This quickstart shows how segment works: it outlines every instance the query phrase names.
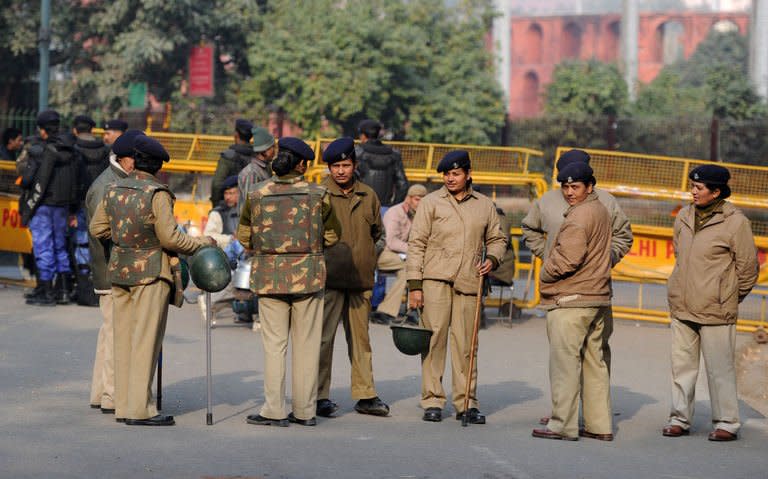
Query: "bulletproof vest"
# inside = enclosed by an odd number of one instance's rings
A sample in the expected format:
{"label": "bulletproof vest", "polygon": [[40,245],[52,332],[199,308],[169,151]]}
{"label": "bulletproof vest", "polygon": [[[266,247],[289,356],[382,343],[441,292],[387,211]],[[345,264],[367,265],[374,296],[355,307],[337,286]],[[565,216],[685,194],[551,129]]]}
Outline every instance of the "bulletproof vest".
{"label": "bulletproof vest", "polygon": [[222,219],[223,229],[221,234],[228,235],[233,235],[236,233],[239,222],[239,212],[236,206],[234,207],[228,207],[222,204],[212,210],[218,212]]}
{"label": "bulletproof vest", "polygon": [[106,195],[106,211],[109,218],[113,245],[111,251],[108,269],[111,283],[126,286],[132,286],[151,283],[160,275],[162,264],[162,247],[155,232],[152,215],[152,200],[155,193],[162,190],[171,194],[167,187],[157,182],[153,175],[137,170],[130,176],[119,180],[108,187]]}
{"label": "bulletproof vest", "polygon": [[302,176],[297,178],[268,180],[249,195],[251,210],[251,248],[253,252],[251,274],[251,290],[258,294],[310,294],[324,289],[326,272],[323,251],[323,239],[322,200],[326,190],[321,186],[306,182]]}

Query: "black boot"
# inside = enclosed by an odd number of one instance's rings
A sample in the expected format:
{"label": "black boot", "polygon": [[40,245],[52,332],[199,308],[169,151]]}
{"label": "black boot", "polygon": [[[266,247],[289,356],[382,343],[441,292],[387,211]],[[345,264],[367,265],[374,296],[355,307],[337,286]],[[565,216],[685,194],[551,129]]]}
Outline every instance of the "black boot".
{"label": "black boot", "polygon": [[51,279],[46,281],[39,281],[42,288],[40,295],[36,297],[27,299],[26,303],[29,304],[43,306],[55,306],[57,302]]}
{"label": "black boot", "polygon": [[59,273],[56,278],[54,289],[54,293],[57,304],[66,305],[70,303],[70,296],[72,292],[73,283],[70,275],[66,273]]}
{"label": "black boot", "polygon": [[24,294],[25,299],[29,300],[33,298],[37,298],[41,296],[43,292],[43,288],[42,283],[41,281],[37,281],[37,283],[34,289]]}

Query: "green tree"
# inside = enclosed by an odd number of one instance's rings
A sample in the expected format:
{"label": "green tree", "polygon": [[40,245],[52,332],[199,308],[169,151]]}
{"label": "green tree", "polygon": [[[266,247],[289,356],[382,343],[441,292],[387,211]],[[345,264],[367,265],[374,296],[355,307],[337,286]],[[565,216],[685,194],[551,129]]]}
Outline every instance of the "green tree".
{"label": "green tree", "polygon": [[352,133],[358,121],[366,117],[378,118],[390,129],[406,133],[409,138],[442,141],[489,143],[503,121],[502,95],[492,76],[491,63],[483,42],[489,5],[487,1],[464,2],[457,8],[448,8],[440,0],[427,0],[420,2],[373,0],[350,0],[342,4],[334,0],[318,0],[306,3],[289,0],[276,0],[263,22],[270,27],[252,36],[249,57],[251,77],[242,91],[241,99],[256,112],[272,105],[282,108],[309,135],[315,135],[326,125],[331,130],[323,133]]}
{"label": "green tree", "polygon": [[558,65],[555,69],[551,83],[547,85],[545,93],[545,109],[548,113],[592,115],[616,115],[625,110],[627,106],[627,90],[626,85],[618,69],[615,65],[600,62],[596,60],[588,61],[567,61]]}
{"label": "green tree", "polygon": [[640,116],[661,116],[665,117],[678,116],[682,113],[688,115],[704,115],[708,113],[706,102],[700,87],[696,87],[685,84],[679,71],[674,69],[664,69],[650,84],[640,86],[636,102],[631,106],[632,114]]}

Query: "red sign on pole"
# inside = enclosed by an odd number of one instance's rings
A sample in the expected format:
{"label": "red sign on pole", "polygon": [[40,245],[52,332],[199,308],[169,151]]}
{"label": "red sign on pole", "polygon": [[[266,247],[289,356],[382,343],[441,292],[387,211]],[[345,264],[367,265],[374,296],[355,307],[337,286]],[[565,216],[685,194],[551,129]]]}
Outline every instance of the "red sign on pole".
{"label": "red sign on pole", "polygon": [[202,45],[193,47],[189,59],[189,95],[195,97],[210,97],[214,96],[214,46],[209,44]]}

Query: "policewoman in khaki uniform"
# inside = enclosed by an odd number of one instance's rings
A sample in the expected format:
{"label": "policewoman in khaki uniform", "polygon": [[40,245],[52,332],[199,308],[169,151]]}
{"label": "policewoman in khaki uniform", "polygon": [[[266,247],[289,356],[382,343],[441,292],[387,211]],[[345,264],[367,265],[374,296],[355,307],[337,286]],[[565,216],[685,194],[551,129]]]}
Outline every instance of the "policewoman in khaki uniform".
{"label": "policewoman in khaki uniform", "polygon": [[[409,307],[423,309],[422,319],[424,327],[433,331],[429,352],[423,357],[422,369],[421,405],[424,410],[423,421],[440,422],[447,399],[442,384],[442,377],[445,369],[446,345],[450,338],[452,374],[452,403],[456,412],[456,419],[462,419],[467,380],[471,380],[468,421],[474,424],[484,424],[486,419],[479,411],[476,391],[477,366],[468,374],[469,359],[479,276],[488,273],[497,267],[506,250],[506,235],[501,229],[499,218],[492,200],[471,188],[471,164],[468,151],[456,150],[446,154],[437,166],[437,171],[443,174],[444,186],[422,198],[414,217],[409,239],[406,268],[409,291]],[[480,261],[484,246],[487,252],[485,262]]]}
{"label": "policewoman in khaki uniform", "polygon": [[713,430],[708,436],[709,441],[731,441],[737,439],[740,426],[734,362],[736,325],[739,304],[750,292],[758,279],[759,263],[750,223],[743,213],[726,200],[732,193],[728,184],[730,172],[720,165],[701,165],[690,172],[692,203],[679,211],[673,228],[673,241],[676,263],[667,285],[668,300],[671,317],[672,342],[671,353],[672,379],[672,404],[667,426],[663,430],[663,436],[677,437],[689,434],[694,412],[695,390],[700,364],[700,355],[704,357],[711,405]]}
{"label": "policewoman in khaki uniform", "polygon": [[[315,426],[318,371],[323,315],[323,292],[326,272],[323,249],[338,242],[338,226],[325,188],[305,180],[303,175],[314,156],[312,149],[298,138],[286,137],[279,140],[277,157],[270,165],[277,176],[254,185],[246,201],[238,229],[238,240],[252,253],[251,290],[259,296],[261,331],[264,348],[264,388],[265,402],[259,414],[247,416],[247,423],[259,425],[287,426],[289,421],[306,426]],[[286,357],[289,335],[292,342],[292,411],[286,417],[285,396]]]}
{"label": "policewoman in khaki uniform", "polygon": [[372,367],[372,354],[368,330],[371,292],[374,282],[374,271],[376,263],[375,244],[383,236],[383,227],[380,214],[380,204],[376,194],[370,187],[355,179],[355,171],[357,164],[353,139],[344,137],[334,140],[323,153],[323,159],[328,165],[330,174],[321,184],[327,189],[334,212],[341,226],[340,242],[326,251],[327,278],[324,300],[324,314],[319,373],[317,415],[330,417],[339,407],[329,399],[334,341],[339,322],[343,322],[351,367],[351,394],[353,399],[358,399],[354,409],[359,413],[387,417],[390,408],[378,396],[375,388]]}
{"label": "policewoman in khaki uniform", "polygon": [[192,254],[203,245],[214,241],[190,237],[178,230],[173,214],[174,195],[154,176],[169,159],[169,155],[159,142],[146,136],[136,138],[134,146],[135,172],[108,187],[104,200],[97,208],[89,227],[90,233],[99,240],[111,240],[112,246],[108,269],[112,285],[115,349],[115,409],[116,419],[129,425],[165,426],[175,424],[172,416],[159,415],[151,393],[152,381],[165,330],[169,301],[174,284],[170,258],[173,253]]}
{"label": "policewoman in khaki uniform", "polygon": [[[532,436],[546,439],[577,440],[579,436],[609,441],[613,439],[608,365],[603,352],[604,329],[610,316],[611,294],[611,221],[609,213],[594,191],[595,180],[591,166],[577,161],[559,171],[557,179],[561,184],[562,193],[569,206],[541,271],[541,304],[547,311],[547,333],[550,344],[549,367],[552,407],[552,412],[547,427],[533,430]],[[579,401],[581,397],[584,429],[578,430]]]}
{"label": "policewoman in khaki uniform", "polygon": [[[106,247],[97,239],[89,234],[89,245],[94,289],[99,299],[99,305],[103,320],[98,335],[93,371],[90,401],[91,408],[100,408],[104,414],[115,413],[114,392],[114,334],[112,290],[107,269],[107,264],[109,253],[109,243]],[[116,139],[111,149],[114,155],[109,159],[109,167],[98,176],[87,191],[85,202],[87,219],[89,224],[98,207],[103,201],[107,186],[127,176],[134,170],[134,144],[137,137],[145,134],[138,130],[130,130]]]}

